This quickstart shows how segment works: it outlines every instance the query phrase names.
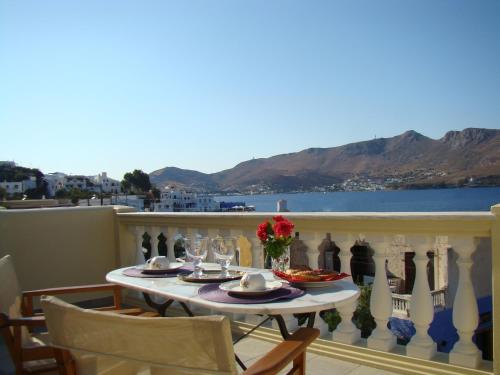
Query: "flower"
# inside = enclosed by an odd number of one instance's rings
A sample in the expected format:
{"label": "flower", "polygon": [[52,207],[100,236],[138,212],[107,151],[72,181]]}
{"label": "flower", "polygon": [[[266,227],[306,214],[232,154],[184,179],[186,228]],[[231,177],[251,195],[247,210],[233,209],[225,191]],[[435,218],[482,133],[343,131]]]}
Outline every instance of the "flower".
{"label": "flower", "polygon": [[273,258],[278,258],[285,252],[285,248],[291,244],[292,240],[291,236],[294,226],[294,224],[282,216],[278,215],[273,217],[274,225],[268,219],[259,225],[256,234],[263,245],[266,253]]}

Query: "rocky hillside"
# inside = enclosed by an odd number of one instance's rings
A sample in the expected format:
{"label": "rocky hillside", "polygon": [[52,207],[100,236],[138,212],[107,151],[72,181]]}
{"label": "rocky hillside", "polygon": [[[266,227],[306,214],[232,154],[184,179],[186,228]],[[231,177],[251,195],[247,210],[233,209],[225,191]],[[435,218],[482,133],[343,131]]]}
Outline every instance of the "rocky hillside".
{"label": "rocky hillside", "polygon": [[172,183],[197,190],[214,191],[284,191],[334,189],[341,189],[346,181],[357,181],[362,184],[370,184],[374,186],[411,187],[422,187],[469,184],[500,184],[500,130],[469,128],[462,131],[449,131],[441,139],[435,140],[411,130],[391,138],[382,138],[330,148],[311,148],[298,152],[242,162],[233,168],[213,174],[209,174],[169,167],[150,173],[151,181],[158,186]]}

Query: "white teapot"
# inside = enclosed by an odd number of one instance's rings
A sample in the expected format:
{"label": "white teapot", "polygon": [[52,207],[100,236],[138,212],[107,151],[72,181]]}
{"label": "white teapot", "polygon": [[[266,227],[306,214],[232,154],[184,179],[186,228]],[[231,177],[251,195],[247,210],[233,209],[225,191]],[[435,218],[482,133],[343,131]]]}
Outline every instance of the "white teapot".
{"label": "white teapot", "polygon": [[261,291],[266,289],[266,282],[262,274],[258,273],[245,273],[241,279],[240,282],[240,287],[243,289],[250,291]]}
{"label": "white teapot", "polygon": [[149,259],[148,260],[145,265],[145,269],[152,270],[164,270],[169,269],[170,263],[169,259],[167,257],[163,256],[156,256]]}

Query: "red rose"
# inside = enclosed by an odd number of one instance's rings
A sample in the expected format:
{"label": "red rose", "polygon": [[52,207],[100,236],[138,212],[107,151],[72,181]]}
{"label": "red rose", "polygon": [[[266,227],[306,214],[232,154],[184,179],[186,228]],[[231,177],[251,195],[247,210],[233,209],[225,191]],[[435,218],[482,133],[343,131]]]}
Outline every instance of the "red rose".
{"label": "red rose", "polygon": [[276,216],[274,216],[273,219],[275,222],[287,221],[286,220],[283,216],[279,215]]}
{"label": "red rose", "polygon": [[258,238],[263,242],[265,242],[268,238],[267,228],[269,223],[266,221],[258,226],[258,229],[256,233]]}
{"label": "red rose", "polygon": [[291,222],[285,219],[284,220],[276,222],[273,227],[274,233],[275,233],[275,237],[281,237],[283,238],[290,237],[294,226]]}

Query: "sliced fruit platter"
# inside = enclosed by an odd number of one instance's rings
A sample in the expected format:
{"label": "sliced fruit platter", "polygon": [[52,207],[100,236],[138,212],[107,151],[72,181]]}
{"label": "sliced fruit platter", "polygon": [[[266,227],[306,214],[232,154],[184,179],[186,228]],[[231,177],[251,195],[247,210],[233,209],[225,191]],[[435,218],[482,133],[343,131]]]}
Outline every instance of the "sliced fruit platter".
{"label": "sliced fruit platter", "polygon": [[275,275],[280,278],[286,280],[290,283],[298,286],[313,287],[323,287],[332,285],[332,282],[351,276],[345,273],[340,273],[333,271],[321,269],[299,268],[292,268],[284,272],[274,271]]}

